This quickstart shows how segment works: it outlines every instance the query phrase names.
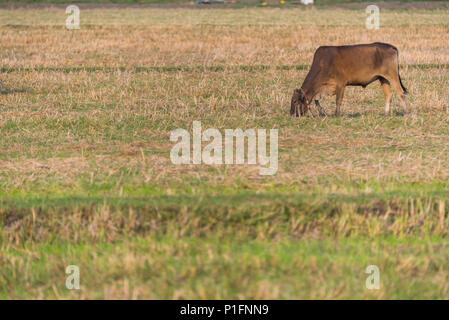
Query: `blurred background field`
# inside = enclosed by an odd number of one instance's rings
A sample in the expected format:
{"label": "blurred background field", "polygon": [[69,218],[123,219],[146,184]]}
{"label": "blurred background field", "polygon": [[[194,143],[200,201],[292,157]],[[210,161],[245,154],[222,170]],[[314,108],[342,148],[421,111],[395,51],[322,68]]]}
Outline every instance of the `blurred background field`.
{"label": "blurred background field", "polygon": [[[1,67],[0,124],[0,298],[243,298],[247,299],[346,298],[449,298],[448,246],[449,136],[449,53],[448,44],[449,12],[441,5],[408,8],[384,7],[381,2],[381,29],[366,30],[364,7],[293,6],[289,9],[248,7],[193,10],[189,8],[81,7],[81,30],[65,30],[65,6],[21,7],[12,10],[6,3],[0,10]],[[383,116],[383,96],[379,85],[346,89],[341,118],[291,118],[288,113],[292,90],[301,85],[317,46],[385,41],[398,47],[402,79],[410,92],[407,99],[414,112],[404,116],[394,97],[395,113],[390,117]],[[203,128],[279,128],[279,170],[275,176],[259,176],[257,166],[173,165],[170,161],[170,131],[179,127],[191,131],[192,121],[201,120]],[[81,266],[81,291],[65,289],[65,266],[72,264]],[[381,290],[365,289],[365,267],[374,264],[381,269]],[[321,103],[331,115],[334,99],[329,97]]]}

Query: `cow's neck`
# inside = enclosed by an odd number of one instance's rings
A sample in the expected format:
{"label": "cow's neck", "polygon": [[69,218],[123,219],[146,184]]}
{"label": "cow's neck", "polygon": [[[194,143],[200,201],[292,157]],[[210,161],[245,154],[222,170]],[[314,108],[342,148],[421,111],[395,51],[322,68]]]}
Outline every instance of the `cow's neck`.
{"label": "cow's neck", "polygon": [[309,103],[311,103],[311,101],[316,94],[314,89],[313,86],[308,86],[305,82],[301,87],[304,92]]}
{"label": "cow's neck", "polygon": [[316,80],[315,82],[313,78],[314,78],[313,74],[309,72],[309,73],[306,77],[301,87],[305,93],[310,104],[311,101],[318,92],[317,93],[316,86]]}

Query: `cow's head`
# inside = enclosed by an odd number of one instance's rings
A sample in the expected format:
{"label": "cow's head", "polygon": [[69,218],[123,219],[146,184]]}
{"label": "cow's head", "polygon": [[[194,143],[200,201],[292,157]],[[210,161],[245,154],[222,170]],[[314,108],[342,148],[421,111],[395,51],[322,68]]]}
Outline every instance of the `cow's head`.
{"label": "cow's head", "polygon": [[295,116],[293,115],[300,116],[298,115],[304,116],[308,110],[307,111],[307,106],[304,94],[298,89],[295,89],[291,100],[291,105],[290,116]]}

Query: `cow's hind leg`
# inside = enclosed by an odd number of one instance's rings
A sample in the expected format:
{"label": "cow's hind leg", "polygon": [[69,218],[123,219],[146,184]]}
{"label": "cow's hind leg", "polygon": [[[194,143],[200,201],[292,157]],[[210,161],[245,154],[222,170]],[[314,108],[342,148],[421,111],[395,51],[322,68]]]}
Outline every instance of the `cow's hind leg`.
{"label": "cow's hind leg", "polygon": [[403,108],[405,113],[409,113],[406,101],[405,100],[405,94],[402,89],[402,88],[398,80],[393,83],[393,87],[400,101],[401,105]]}
{"label": "cow's hind leg", "polygon": [[319,111],[320,116],[327,116],[326,112],[322,106],[320,105],[319,100],[315,100],[315,104],[317,107]]}
{"label": "cow's hind leg", "polygon": [[403,108],[405,113],[408,113],[408,109],[407,104],[405,100],[405,93],[401,85],[399,78],[399,77],[396,73],[396,75],[390,78],[388,78],[388,80],[393,88],[400,101],[401,105]]}
{"label": "cow's hind leg", "polygon": [[388,115],[390,114],[390,106],[392,95],[392,91],[390,85],[390,83],[385,78],[381,78],[380,81],[385,98],[385,114]]}
{"label": "cow's hind leg", "polygon": [[345,86],[337,86],[336,91],[336,107],[335,116],[339,116],[340,112],[340,107],[343,99]]}

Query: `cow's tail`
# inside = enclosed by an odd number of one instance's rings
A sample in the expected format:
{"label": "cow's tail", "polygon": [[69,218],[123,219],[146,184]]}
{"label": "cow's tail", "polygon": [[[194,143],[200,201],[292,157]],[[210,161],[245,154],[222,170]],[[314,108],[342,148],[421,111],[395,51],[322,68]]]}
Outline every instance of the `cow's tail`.
{"label": "cow's tail", "polygon": [[405,95],[406,93],[407,95],[408,91],[403,84],[400,76],[399,67],[399,58],[397,49],[396,48],[397,58],[397,62],[398,76],[400,84]]}
{"label": "cow's tail", "polygon": [[405,95],[406,93],[407,95],[408,91],[403,84],[401,78],[399,74],[399,69],[398,71],[398,76],[400,84],[404,92]]}

